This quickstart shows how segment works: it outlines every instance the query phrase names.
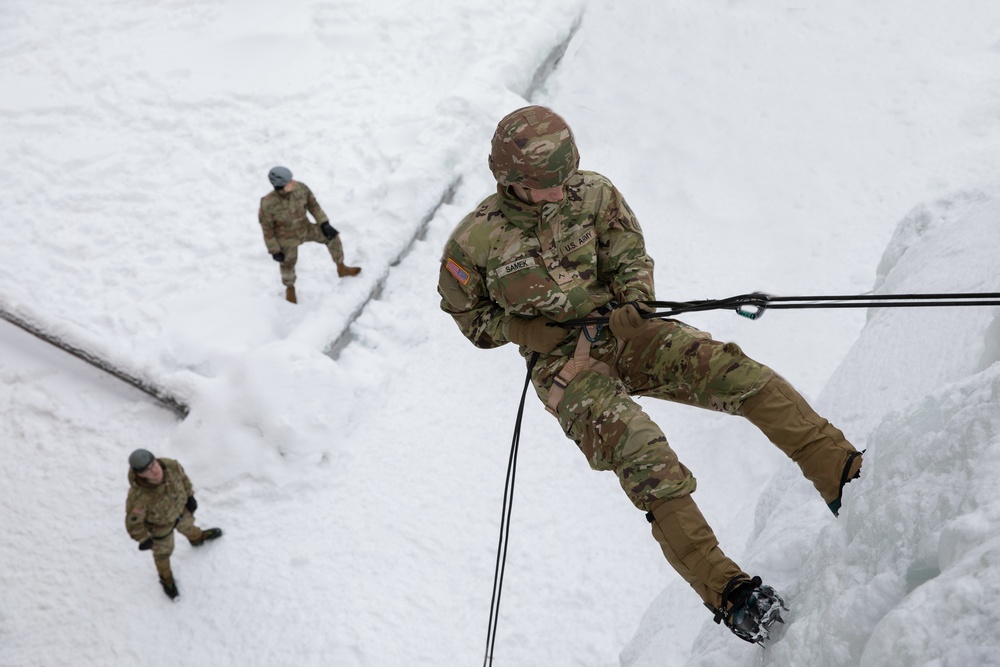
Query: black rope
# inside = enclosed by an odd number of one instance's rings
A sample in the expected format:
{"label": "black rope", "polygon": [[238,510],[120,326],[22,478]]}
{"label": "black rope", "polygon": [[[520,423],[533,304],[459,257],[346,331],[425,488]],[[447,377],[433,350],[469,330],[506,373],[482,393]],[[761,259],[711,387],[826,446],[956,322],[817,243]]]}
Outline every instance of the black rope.
{"label": "black rope", "polygon": [[528,362],[527,373],[519,404],[509,457],[503,501],[503,505],[491,603],[484,667],[492,666],[493,652],[496,639],[499,610],[506,560],[515,477],[521,427],[527,390],[530,384],[532,371],[540,353],[535,352]]}
{"label": "black rope", "polygon": [[[686,313],[716,310],[733,310],[742,316],[755,320],[762,317],[766,309],[855,308],[977,306],[1000,306],[1000,293],[905,294],[891,295],[787,296],[773,296],[758,292],[714,300],[697,300],[685,302],[665,301],[644,301],[640,303],[657,310],[640,314],[645,319],[663,318]],[[568,328],[607,323],[609,317],[586,317],[559,323]]]}

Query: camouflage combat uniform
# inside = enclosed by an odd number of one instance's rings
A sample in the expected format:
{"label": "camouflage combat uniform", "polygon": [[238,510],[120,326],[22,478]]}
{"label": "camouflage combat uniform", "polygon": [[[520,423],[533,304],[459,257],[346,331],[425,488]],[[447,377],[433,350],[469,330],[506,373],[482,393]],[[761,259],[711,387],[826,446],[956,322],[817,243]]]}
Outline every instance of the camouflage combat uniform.
{"label": "camouflage combat uniform", "polygon": [[[654,300],[653,262],[647,255],[640,227],[618,190],[603,175],[579,170],[565,185],[565,199],[559,203],[526,204],[501,187],[460,223],[446,246],[439,285],[443,309],[453,316],[467,338],[479,347],[491,348],[508,342],[505,327],[512,316],[533,317],[541,314],[557,322],[585,317],[613,302]],[[627,495],[637,507],[647,511],[653,501],[686,495],[695,489],[695,480],[679,461],[660,430],[629,395],[647,395],[732,413],[770,378],[772,371],[746,357],[736,345],[717,343],[706,334],[676,321],[653,321],[642,336],[620,345],[605,326],[590,355],[618,370],[617,379],[593,370],[581,374],[569,387],[557,411],[562,430],[580,446],[594,470],[615,470]],[[544,404],[553,380],[573,354],[580,329],[569,329],[564,342],[550,354],[541,355],[532,372],[532,384]],[[527,358],[532,351],[522,345],[520,353]]]}
{"label": "camouflage combat uniform", "polygon": [[[614,471],[632,504],[645,511],[666,558],[731,629],[731,610],[753,592],[749,576],[721,552],[713,533],[690,498],[697,482],[668,444],[663,433],[631,396],[649,396],[746,417],[797,463],[827,502],[839,504],[843,474],[860,468],[860,457],[840,432],[813,411],[796,391],[767,367],[746,356],[736,344],[714,341],[710,335],[676,320],[653,320],[634,337],[618,340],[605,326],[590,348],[590,359],[606,364],[605,370],[585,369],[569,381],[554,411],[565,434],[578,444],[593,469]],[[543,107],[529,107],[510,114],[498,127],[489,163],[499,184],[497,190],[459,223],[446,244],[441,261],[438,287],[442,309],[453,317],[463,334],[478,348],[493,348],[511,341],[512,323],[542,316],[557,323],[603,313],[631,302],[655,301],[652,260],[647,254],[640,226],[619,191],[601,174],[575,169],[579,159],[571,133],[560,118]],[[541,402],[548,404],[554,380],[573,355],[581,329],[571,327],[552,352],[540,353],[530,377]],[[557,202],[526,203],[511,190],[515,186],[544,190],[561,183],[563,197]],[[523,344],[519,351],[526,359],[536,353]]]}
{"label": "camouflage combat uniform", "polygon": [[180,532],[193,544],[200,544],[204,537],[203,531],[195,525],[193,515],[187,508],[188,499],[194,493],[192,484],[182,467],[175,459],[158,458],[163,470],[163,481],[155,486],[130,469],[129,476],[130,488],[126,505],[126,528],[130,536],[139,543],[149,538],[153,539],[152,551],[154,560],[161,579],[172,579],[169,560],[174,548],[174,529]]}
{"label": "camouflage combat uniform", "polygon": [[[325,244],[332,259],[341,268],[344,264],[344,253],[339,233],[327,240],[319,227],[330,220],[307,185],[295,180],[291,192],[271,192],[262,198],[258,216],[268,254],[284,253],[284,260],[280,264],[282,282],[287,286],[293,286],[296,280],[295,266],[297,261],[298,246],[306,242],[315,242]],[[316,224],[310,223],[306,211],[314,217]]]}

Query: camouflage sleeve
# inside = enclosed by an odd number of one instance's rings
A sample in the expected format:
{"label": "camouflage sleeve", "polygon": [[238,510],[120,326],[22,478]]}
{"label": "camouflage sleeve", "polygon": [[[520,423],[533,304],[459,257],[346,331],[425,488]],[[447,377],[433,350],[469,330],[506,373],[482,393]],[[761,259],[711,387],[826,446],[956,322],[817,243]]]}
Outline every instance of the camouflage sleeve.
{"label": "camouflage sleeve", "polygon": [[312,191],[306,185],[299,183],[305,188],[307,196],[307,209],[314,219],[317,224],[321,224],[330,221],[328,217],[320,206]]}
{"label": "camouflage sleeve", "polygon": [[440,305],[442,310],[452,316],[462,333],[477,347],[485,349],[494,348],[509,342],[506,333],[506,322],[509,318],[498,304],[491,300],[486,289],[482,268],[475,265],[459,245],[453,239],[448,242],[442,259],[439,277],[438,292],[442,298]]}
{"label": "camouflage sleeve", "polygon": [[608,182],[610,192],[606,205],[598,223],[599,240],[598,257],[598,276],[609,284],[618,303],[656,299],[653,278],[653,261],[646,253],[643,234],[634,214],[618,190]]}
{"label": "camouflage sleeve", "polygon": [[188,497],[192,496],[194,493],[193,485],[179,461],[175,461],[176,468],[182,480],[183,485],[185,490]]}
{"label": "camouflage sleeve", "polygon": [[126,505],[126,516],[125,523],[126,529],[129,534],[135,541],[140,542],[150,536],[145,521],[145,508],[138,503],[134,492],[130,490]]}
{"label": "camouflage sleeve", "polygon": [[281,251],[281,247],[277,240],[275,229],[275,222],[274,218],[267,209],[263,198],[258,213],[259,221],[262,231],[264,240],[268,253],[273,255]]}

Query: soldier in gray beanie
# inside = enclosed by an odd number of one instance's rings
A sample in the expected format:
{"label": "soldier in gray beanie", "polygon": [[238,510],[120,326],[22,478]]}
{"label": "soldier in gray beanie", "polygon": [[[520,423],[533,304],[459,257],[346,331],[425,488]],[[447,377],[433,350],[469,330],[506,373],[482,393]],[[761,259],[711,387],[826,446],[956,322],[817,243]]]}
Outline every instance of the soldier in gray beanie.
{"label": "soldier in gray beanie", "polygon": [[[295,288],[298,246],[306,242],[322,243],[326,246],[337,268],[338,277],[356,276],[362,269],[346,265],[339,232],[331,226],[329,219],[306,184],[293,180],[292,173],[287,167],[277,166],[270,170],[268,177],[274,190],[262,198],[258,215],[268,253],[279,263],[282,281],[286,288],[286,299],[292,303],[298,303]],[[316,220],[315,224],[308,221],[307,212]]]}

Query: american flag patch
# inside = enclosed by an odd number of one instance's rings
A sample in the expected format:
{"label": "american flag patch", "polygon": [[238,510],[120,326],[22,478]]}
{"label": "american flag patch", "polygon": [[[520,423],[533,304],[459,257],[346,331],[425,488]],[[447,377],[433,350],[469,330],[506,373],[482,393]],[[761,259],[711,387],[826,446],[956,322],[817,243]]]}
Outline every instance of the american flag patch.
{"label": "american flag patch", "polygon": [[463,285],[466,285],[470,279],[470,274],[456,262],[451,258],[449,257],[446,264],[447,269],[455,278],[459,282]]}

